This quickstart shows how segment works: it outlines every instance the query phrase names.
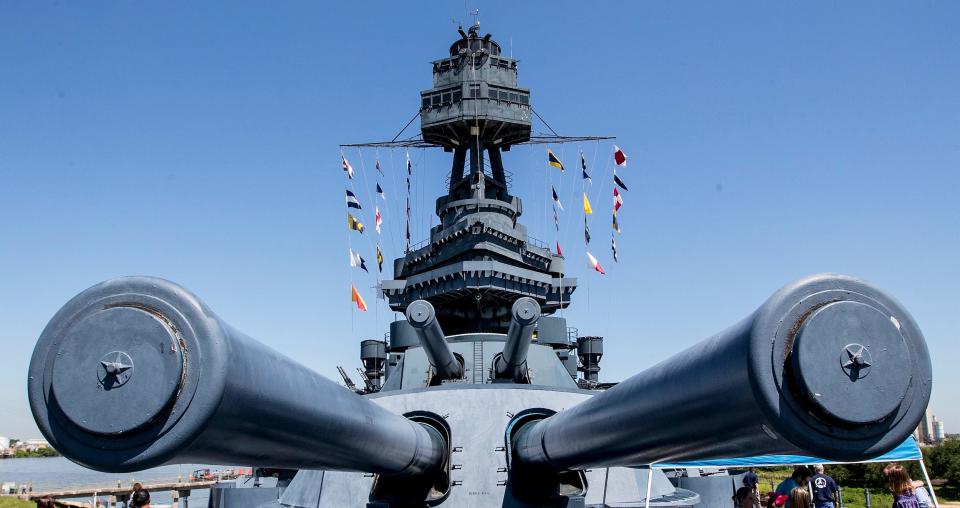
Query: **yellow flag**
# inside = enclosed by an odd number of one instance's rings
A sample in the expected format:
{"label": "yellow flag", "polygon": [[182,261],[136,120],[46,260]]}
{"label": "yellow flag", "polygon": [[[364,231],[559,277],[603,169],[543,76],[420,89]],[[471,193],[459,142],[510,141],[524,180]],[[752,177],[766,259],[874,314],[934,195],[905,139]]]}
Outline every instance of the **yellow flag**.
{"label": "yellow flag", "polygon": [[592,214],[592,208],[585,192],[583,195],[583,205],[584,213],[588,215]]}
{"label": "yellow flag", "polygon": [[558,157],[551,151],[553,150],[547,149],[548,159],[548,165],[560,169],[564,172],[564,167],[562,163]]}
{"label": "yellow flag", "polygon": [[364,225],[351,214],[349,212],[347,215],[347,224],[349,229],[355,230],[363,234],[364,229]]}

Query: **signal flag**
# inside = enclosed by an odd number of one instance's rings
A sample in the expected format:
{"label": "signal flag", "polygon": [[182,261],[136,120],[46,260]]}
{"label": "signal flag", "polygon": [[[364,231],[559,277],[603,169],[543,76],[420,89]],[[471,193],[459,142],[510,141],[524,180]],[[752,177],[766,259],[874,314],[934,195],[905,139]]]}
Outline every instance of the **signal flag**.
{"label": "signal flag", "polygon": [[369,272],[365,265],[365,261],[358,252],[349,249],[350,261],[350,267],[358,267],[362,269],[366,272]]}
{"label": "signal flag", "polygon": [[619,147],[615,145],[614,148],[614,158],[616,165],[622,167],[626,167],[627,163],[627,157],[625,153]]}
{"label": "signal flag", "polygon": [[561,161],[555,155],[549,148],[547,151],[548,157],[548,165],[558,168],[562,171],[564,171],[564,167]]}
{"label": "signal flag", "polygon": [[360,204],[354,193],[349,190],[346,190],[346,205],[351,208],[362,209]]}
{"label": "signal flag", "polygon": [[624,182],[620,179],[616,173],[613,174],[614,182],[614,183],[625,191],[629,190],[628,189]]}
{"label": "signal flag", "polygon": [[341,155],[342,159],[342,167],[344,172],[346,172],[349,179],[353,179],[354,171],[352,167],[348,161],[345,156]]}
{"label": "signal flag", "polygon": [[359,232],[362,234],[364,230],[363,224],[356,219],[352,214],[348,213],[347,216],[347,222],[348,228]]}
{"label": "signal flag", "polygon": [[355,286],[351,286],[351,301],[356,303],[358,310],[366,312],[368,309],[366,303],[360,295]]}
{"label": "signal flag", "polygon": [[605,276],[605,272],[602,267],[594,256],[590,252],[586,252],[590,266],[596,271]]}

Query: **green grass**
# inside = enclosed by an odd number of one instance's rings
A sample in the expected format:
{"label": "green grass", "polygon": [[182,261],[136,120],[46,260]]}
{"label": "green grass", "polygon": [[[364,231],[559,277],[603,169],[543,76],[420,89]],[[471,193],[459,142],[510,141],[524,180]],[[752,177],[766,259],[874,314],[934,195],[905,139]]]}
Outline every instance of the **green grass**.
{"label": "green grass", "polygon": [[[847,488],[842,490],[842,498],[844,508],[862,508],[866,507],[864,490],[861,488]],[[893,504],[893,497],[890,493],[883,490],[870,489],[871,505],[872,508],[890,508]]]}
{"label": "green grass", "polygon": [[36,504],[31,501],[26,501],[19,499],[15,497],[5,496],[0,496],[0,508],[35,508]]}

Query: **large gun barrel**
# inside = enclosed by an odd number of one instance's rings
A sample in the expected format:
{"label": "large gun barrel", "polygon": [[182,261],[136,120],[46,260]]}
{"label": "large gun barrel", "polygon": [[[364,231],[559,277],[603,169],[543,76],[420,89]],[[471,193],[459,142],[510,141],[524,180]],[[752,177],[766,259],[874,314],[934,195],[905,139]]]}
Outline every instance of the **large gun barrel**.
{"label": "large gun barrel", "polygon": [[738,324],[584,402],[559,413],[521,426],[512,434],[513,458],[530,467],[558,470],[782,453],[810,455],[841,461],[859,461],[878,456],[900,444],[914,430],[925,412],[931,391],[931,364],[922,334],[908,313],[894,300],[864,281],[840,275],[819,275],[800,280],[779,290],[757,311]]}
{"label": "large gun barrel", "polygon": [[495,375],[499,378],[509,378],[519,381],[526,378],[526,360],[532,334],[541,313],[540,306],[533,298],[523,297],[514,302],[512,309],[512,317],[503,351],[497,359],[495,367]]}
{"label": "large gun barrel", "polygon": [[169,463],[245,464],[264,467],[323,469],[370,472],[388,475],[417,475],[438,470],[444,462],[447,444],[438,430],[390,412],[229,327],[183,287],[161,279],[132,277],[107,281],[82,292],[63,307],[44,329],[32,356],[28,380],[29,402],[38,427],[53,446],[73,461],[100,471],[127,472]]}
{"label": "large gun barrel", "polygon": [[446,341],[445,335],[436,318],[435,308],[426,300],[417,300],[408,306],[405,313],[408,322],[412,325],[420,340],[422,347],[425,352],[429,362],[434,369],[438,379],[458,379],[464,376],[464,368],[454,355]]}

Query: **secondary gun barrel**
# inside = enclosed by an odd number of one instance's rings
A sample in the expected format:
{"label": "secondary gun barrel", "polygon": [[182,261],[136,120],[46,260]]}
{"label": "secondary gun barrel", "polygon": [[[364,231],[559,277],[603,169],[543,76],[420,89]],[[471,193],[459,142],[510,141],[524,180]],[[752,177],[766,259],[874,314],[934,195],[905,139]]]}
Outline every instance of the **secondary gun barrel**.
{"label": "secondary gun barrel", "polygon": [[779,290],[750,316],[738,324],[584,402],[549,417],[523,425],[512,434],[513,456],[525,465],[555,470],[565,470],[773,454],[802,454],[840,461],[860,461],[881,455],[899,445],[914,430],[925,412],[931,391],[931,369],[929,353],[919,328],[899,303],[868,283],[846,276],[827,274],[799,280]]}
{"label": "secondary gun barrel", "polygon": [[533,298],[523,297],[514,302],[512,309],[512,319],[508,330],[506,342],[503,350],[496,363],[496,377],[501,378],[511,378],[515,380],[520,380],[526,378],[526,360],[533,331],[541,314],[540,306]]}
{"label": "secondary gun barrel", "polygon": [[218,318],[205,304],[177,284],[157,278],[133,277],[110,280],[90,288],[76,296],[57,313],[44,330],[33,353],[29,371],[28,394],[33,416],[47,440],[68,458],[90,468],[111,472],[128,472],[171,463],[243,464],[275,468],[344,470],[396,475],[417,475],[434,471],[442,465],[447,447],[439,431],[386,410],[237,331]]}
{"label": "secondary gun barrel", "polygon": [[408,306],[405,313],[408,322],[412,325],[418,336],[429,362],[434,369],[439,379],[458,379],[463,377],[464,373],[463,365],[456,359],[446,341],[445,335],[436,318],[435,308],[426,300],[416,300]]}

